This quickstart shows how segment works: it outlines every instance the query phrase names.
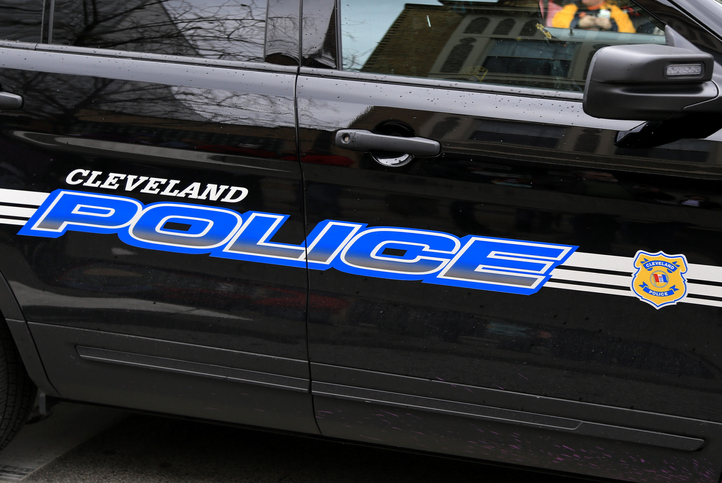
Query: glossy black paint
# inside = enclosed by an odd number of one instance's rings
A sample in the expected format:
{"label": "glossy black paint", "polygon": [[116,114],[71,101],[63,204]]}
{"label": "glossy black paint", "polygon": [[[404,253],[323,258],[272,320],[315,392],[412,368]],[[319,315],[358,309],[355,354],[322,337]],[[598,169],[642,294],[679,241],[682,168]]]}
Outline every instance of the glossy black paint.
{"label": "glossy black paint", "polygon": [[[315,433],[308,389],[305,316],[307,299],[306,276],[303,270],[254,264],[234,264],[217,258],[132,249],[113,236],[73,232],[54,240],[15,236],[18,227],[4,225],[2,273],[6,275],[45,361],[52,388],[62,397],[159,411],[170,405],[174,414],[282,427]],[[160,179],[162,188],[175,179],[180,187],[195,183],[244,187],[249,195],[239,203],[206,200],[195,203],[244,211],[257,210],[292,215],[277,235],[280,240],[302,240],[304,236],[301,176],[295,146],[294,67],[143,53],[106,51],[104,56],[83,47],[5,43],[0,83],[7,92],[19,93],[26,99],[23,111],[2,111],[1,157],[4,164],[3,187],[48,193],[60,188],[129,196],[147,204],[160,200],[151,190],[102,189],[98,182],[111,172]],[[138,355],[103,361],[82,356],[76,347],[81,338],[79,330],[108,334],[85,343],[92,350],[119,350]],[[71,22],[55,22],[55,41],[62,42],[77,27]],[[132,46],[111,35],[87,38],[95,42],[117,42],[121,49]],[[185,398],[169,388],[190,377],[185,386],[193,395]],[[149,43],[142,31],[132,45],[138,50]],[[134,381],[144,373],[151,380],[142,391]],[[227,368],[203,371],[203,363]],[[265,417],[258,416],[256,405],[265,406]],[[277,11],[275,26],[284,27]],[[166,200],[194,203],[192,198]],[[256,393],[260,399],[245,405]]]}
{"label": "glossy black paint", "polygon": [[[331,297],[346,295],[348,306],[341,314],[309,310],[310,358],[315,362],[451,383],[443,399],[455,400],[451,389],[456,383],[479,387],[719,421],[720,364],[715,339],[720,336],[717,322],[718,307],[673,307],[659,313],[631,298],[547,289],[520,302],[519,296],[356,277],[336,272],[310,272],[311,293]],[[614,161],[586,153],[590,161],[578,161],[583,148],[615,136],[598,128],[572,126],[560,131],[558,140],[575,140],[546,147],[555,154],[545,159],[543,145],[525,154],[519,139],[489,132],[504,144],[491,145],[472,139],[467,144],[444,142],[445,156],[437,160],[418,159],[401,173],[383,169],[365,155],[331,150],[327,153],[313,152],[319,158],[350,157],[349,167],[310,164],[305,170],[310,224],[328,217],[374,224],[436,230],[459,235],[471,234],[576,244],[585,252],[631,256],[640,248],[678,253],[703,250],[698,260],[718,260],[719,217],[714,209],[691,212],[684,207],[665,205],[660,198],[678,197],[690,191],[719,204],[716,183],[653,174],[654,167],[644,177],[627,171],[599,168]],[[308,95],[316,106],[324,99],[341,102],[366,97],[358,82],[343,92],[331,86],[342,81],[314,79],[300,82],[300,99]],[[380,109],[377,120],[360,120],[341,127],[372,128],[379,118],[411,120],[412,114],[425,120],[423,110]],[[413,100],[431,97],[408,86],[382,86],[390,99],[409,91]],[[456,115],[459,125],[484,124],[484,119],[465,117],[461,109],[449,112],[445,120]],[[554,103],[559,111],[572,108],[559,101],[541,101],[530,112]],[[559,150],[571,148],[568,166],[559,165]],[[484,95],[465,94],[472,106],[484,105]],[[482,405],[488,394],[479,390],[471,400]],[[534,411],[535,401],[525,401],[515,408]],[[432,109],[455,104],[440,93],[441,100]],[[528,100],[509,99],[509,104],[533,104]],[[363,105],[358,111],[374,112],[371,106]],[[399,385],[396,392],[407,392],[407,387]],[[312,369],[312,379],[323,381]],[[329,418],[320,421],[323,432]]]}
{"label": "glossy black paint", "polygon": [[442,411],[426,412],[408,404],[395,406],[390,404],[384,395],[383,404],[368,398],[370,394],[365,393],[365,404],[340,398],[329,398],[322,396],[315,398],[319,422],[325,434],[360,441],[386,444],[424,451],[431,448],[438,452],[561,471],[585,474],[601,474],[608,478],[630,481],[663,481],[670,475],[680,481],[714,481],[716,477],[716,462],[698,454],[692,454],[640,444],[629,444],[620,439],[592,439],[564,432],[556,432],[546,427],[516,427],[500,420],[481,421],[464,413]]}
{"label": "glossy black paint", "polygon": [[[8,282],[0,285],[0,305],[36,383],[49,395],[232,423],[250,424],[626,480],[718,482],[722,468],[722,362],[719,296],[696,296],[696,303],[654,309],[631,294],[600,283],[552,284],[529,296],[366,277],[331,270],[310,270],[129,247],[113,235],[69,232],[56,239],[17,237],[18,226],[0,225],[0,272]],[[640,122],[595,119],[583,113],[581,93],[339,71],[339,27],[335,0],[270,1],[263,41],[249,35],[252,50],[201,55],[170,27],[158,42],[145,30],[134,40],[88,35],[74,21],[40,22],[32,32],[5,36],[31,43],[52,38],[53,44],[0,42],[1,90],[23,96],[24,109],[0,111],[0,188],[44,192],[65,188],[109,194],[91,181],[71,186],[68,175],[79,169],[159,178],[248,188],[249,196],[238,204],[164,197],[152,192],[116,192],[146,203],[169,201],[290,215],[272,241],[299,245],[318,223],[328,219],[448,233],[571,245],[605,263],[633,257],[638,250],[686,255],[689,263],[720,267],[721,135],[640,147],[614,144]],[[335,137],[341,129],[420,137],[440,143],[441,155],[415,158],[403,167],[383,167],[367,152],[346,149]],[[642,0],[637,2],[699,49],[721,58],[721,41],[685,12],[700,13],[697,3]],[[600,265],[595,270],[618,283],[615,267]],[[716,294],[721,281],[691,280]],[[689,132],[705,120],[690,117]],[[77,1],[58,2],[68,13]],[[715,22],[714,8],[704,18]]]}
{"label": "glossy black paint", "polygon": [[[470,234],[579,245],[582,252],[631,257],[639,249],[680,253],[700,252],[700,261],[720,259],[716,241],[720,227],[715,207],[720,203],[715,181],[722,173],[718,167],[706,165],[720,147],[709,141],[688,141],[701,160],[697,164],[664,160],[678,156],[673,148],[651,150],[649,158],[614,149],[612,123],[587,118],[573,101],[531,100],[508,95],[500,104],[508,106],[505,115],[493,106],[492,115],[510,120],[492,122],[476,113],[493,101],[488,93],[465,93],[463,102],[453,93],[409,86],[379,85],[312,77],[300,79],[299,92],[302,123],[306,99],[336,109],[335,102],[352,104],[374,88],[377,98],[412,99],[417,109],[386,108],[361,104],[356,111],[374,113],[345,127],[372,128],[382,119],[400,119],[411,124],[414,115],[428,131],[442,131],[444,123],[457,125],[443,142],[444,155],[437,159],[418,159],[399,171],[381,167],[367,155],[332,147],[327,156],[347,156],[348,168],[309,163],[305,168],[310,224],[329,217],[368,222],[373,225],[432,229],[461,236]],[[704,356],[699,351],[707,345],[716,308],[684,308],[690,324],[700,323],[697,331],[687,326],[682,340],[675,329],[682,307],[650,312],[638,300],[601,295],[543,291],[519,303],[517,296],[373,279],[362,279],[334,272],[311,272],[312,290],[325,295],[352,292],[352,308],[341,318],[311,313],[311,356],[313,361],[364,368],[417,376],[571,398],[590,372],[627,374],[631,381],[661,378],[662,385],[684,381],[701,389],[717,378],[718,370],[699,363],[714,359],[714,352]],[[536,376],[516,377],[502,383],[496,378],[506,364],[526,361]],[[583,126],[533,125],[533,120],[555,112],[568,112]],[[567,374],[576,365],[580,379],[568,385],[553,383],[544,367],[555,367]],[[627,398],[630,387],[609,388],[598,402],[615,405]],[[689,192],[709,199],[709,209],[690,210],[679,204]],[[671,412],[671,400],[649,394],[650,409]],[[488,342],[465,348],[458,337],[478,337]],[[682,178],[681,169],[701,171],[713,180],[699,181],[694,173]],[[666,344],[656,339],[659,332],[675,334]],[[614,321],[630,317],[636,322],[619,328]],[[681,168],[672,179],[662,173],[673,166]],[[384,357],[367,357],[368,348],[384,353]],[[697,412],[698,417],[716,409],[716,403]],[[337,193],[335,204],[328,203],[329,189]],[[628,353],[641,352],[639,357],[621,357]],[[644,362],[661,359],[670,365]],[[489,324],[509,325],[492,330]],[[509,132],[497,132],[505,123]],[[449,114],[438,115],[443,105]],[[437,96],[438,102],[422,101]],[[608,318],[609,310],[620,315]]]}
{"label": "glossy black paint", "polygon": [[[293,145],[292,76],[281,73],[240,71],[232,69],[164,65],[162,76],[166,84],[156,84],[162,75],[148,63],[148,75],[133,67],[133,80],[70,76],[60,72],[35,77],[31,89],[23,84],[23,71],[6,70],[6,87],[26,94],[27,110],[37,117],[6,123],[5,152],[28,161],[12,182],[23,189],[50,192],[75,169],[86,168],[104,173],[117,172],[120,164],[128,174],[182,180],[181,185],[196,182],[244,186],[250,190],[241,210],[263,209],[267,211],[296,214],[294,221],[284,226],[290,238],[302,238],[300,176]],[[25,252],[30,274],[18,268],[25,280],[11,282],[29,321],[72,321],[80,327],[166,338],[169,326],[176,328],[178,340],[205,342],[204,327],[215,326],[215,331],[226,332],[226,345],[245,349],[254,337],[262,352],[304,359],[305,274],[301,271],[252,266],[241,272],[219,259],[188,260],[186,256],[163,253],[124,253],[120,241],[83,234],[71,234],[56,240],[20,239],[17,249]],[[107,69],[112,64],[122,71],[129,62],[61,54],[53,57],[54,69],[64,71]],[[225,100],[223,113],[214,113],[214,91],[242,84],[250,91]],[[253,121],[262,122],[260,110],[266,108],[266,100],[276,106],[273,126],[252,126]],[[49,285],[68,292],[54,301],[32,296]],[[65,105],[54,107],[42,93],[64,88]],[[274,307],[254,300],[264,284],[269,288],[266,296],[279,298]],[[128,325],[126,311],[129,302],[146,315]],[[174,97],[169,86],[189,89],[188,105]],[[266,326],[276,326],[271,340],[256,331],[259,317]],[[22,53],[23,61],[44,68],[37,58],[48,54]],[[146,204],[156,200],[137,191],[131,194]],[[73,290],[94,295],[70,302]],[[208,121],[187,106],[205,108]],[[130,90],[135,100],[123,106]],[[168,304],[158,311],[152,306],[160,302]],[[234,129],[223,125],[234,118]],[[170,123],[158,124],[158,119],[171,119]],[[297,320],[295,330],[288,320]],[[274,311],[286,312],[281,318]],[[244,127],[240,120],[249,119]]]}
{"label": "glossy black paint", "polygon": [[[562,94],[554,98],[506,87],[475,86],[302,68],[298,87],[301,152],[306,183],[307,215],[310,227],[326,218],[437,231],[463,237],[467,234],[577,245],[579,252],[632,258],[638,249],[688,254],[689,263],[720,264],[720,196],[719,141],[685,140],[652,149],[627,149],[614,146],[618,132],[632,129],[639,122],[607,121],[585,116],[575,94]],[[504,391],[503,407],[564,417],[568,409],[536,409],[541,402],[522,393],[578,402],[582,417],[603,423],[610,420],[585,403],[721,422],[722,361],[715,341],[721,337],[717,307],[679,305],[656,311],[635,298],[601,293],[602,286],[583,292],[546,288],[531,297],[354,276],[334,271],[311,271],[310,294],[344,298],[348,304],[343,312],[332,313],[309,309],[309,343],[313,384],[329,382],[320,364],[399,376],[393,389],[381,387],[380,377],[365,380],[365,389],[420,394],[400,375],[426,381],[440,399],[485,405],[492,392]],[[442,156],[416,159],[402,168],[382,168],[371,155],[335,146],[328,141],[338,129],[375,130],[389,121],[408,125],[415,135],[441,141]],[[379,409],[348,402],[340,412],[333,409],[341,393],[324,400],[319,415],[320,430],[343,437],[416,447],[395,437],[394,415],[374,418]],[[557,445],[554,467],[603,476],[610,470],[576,467],[581,458],[563,458]],[[492,452],[465,445],[464,452],[509,462],[506,443],[496,442]],[[628,413],[628,426],[663,432],[666,423],[659,419],[647,427]],[[708,462],[722,457],[715,444],[705,447]],[[718,469],[712,463],[700,481],[716,481]],[[453,437],[438,435],[422,442],[442,446]],[[697,196],[706,202],[690,210],[684,201]],[[682,29],[691,22],[674,17],[670,21]],[[392,404],[394,397],[389,393],[376,402]],[[343,426],[352,421],[364,421],[360,428]],[[454,389],[457,383],[467,388],[462,394]]]}
{"label": "glossy black paint", "polygon": [[29,323],[34,339],[42,355],[48,375],[63,397],[92,402],[237,424],[246,424],[307,433],[317,433],[308,390],[308,369],[305,361],[230,350],[220,350],[215,346],[183,343],[110,333],[105,331],[61,328],[56,325]]}

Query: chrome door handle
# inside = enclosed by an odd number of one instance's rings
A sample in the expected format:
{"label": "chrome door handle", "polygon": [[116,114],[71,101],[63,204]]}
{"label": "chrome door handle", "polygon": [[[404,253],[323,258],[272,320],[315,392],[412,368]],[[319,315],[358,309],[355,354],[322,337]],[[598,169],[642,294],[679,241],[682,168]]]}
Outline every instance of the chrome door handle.
{"label": "chrome door handle", "polygon": [[418,157],[430,157],[437,156],[441,151],[440,143],[436,141],[419,137],[405,137],[377,134],[371,132],[366,130],[339,130],[335,136],[335,142],[336,146],[357,151],[380,151],[387,152],[402,153]]}
{"label": "chrome door handle", "polygon": [[22,96],[6,92],[0,92],[0,110],[8,110],[19,109],[23,107],[24,101]]}

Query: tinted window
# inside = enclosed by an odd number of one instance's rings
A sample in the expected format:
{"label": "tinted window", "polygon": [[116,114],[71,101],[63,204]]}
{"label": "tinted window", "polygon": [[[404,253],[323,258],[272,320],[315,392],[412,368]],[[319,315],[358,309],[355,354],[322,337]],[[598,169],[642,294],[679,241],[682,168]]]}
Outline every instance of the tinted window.
{"label": "tinted window", "polygon": [[67,45],[219,59],[247,61],[262,61],[266,11],[266,0],[57,0],[51,42]]}
{"label": "tinted window", "polygon": [[0,40],[10,40],[28,42],[39,42],[41,32],[43,0],[0,0]]}
{"label": "tinted window", "polygon": [[[402,0],[344,0],[341,4],[341,17],[343,69],[357,71],[478,82],[582,91],[591,57],[600,48],[608,45],[631,43],[664,43],[665,39],[660,25],[652,23],[638,7],[630,2],[602,3],[596,9],[587,11],[581,3],[558,0],[525,1],[511,0],[444,1],[422,0],[409,4]],[[581,25],[577,19],[584,16],[599,18],[600,26]]]}

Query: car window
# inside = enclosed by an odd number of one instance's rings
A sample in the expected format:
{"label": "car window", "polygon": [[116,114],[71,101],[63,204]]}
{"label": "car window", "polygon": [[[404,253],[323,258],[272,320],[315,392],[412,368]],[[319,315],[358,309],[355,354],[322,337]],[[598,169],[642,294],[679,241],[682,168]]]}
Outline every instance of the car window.
{"label": "car window", "polygon": [[404,0],[343,0],[340,5],[342,56],[343,69],[353,71],[423,77],[451,80],[582,91],[591,59],[596,51],[607,45],[638,43],[665,43],[664,26],[648,17],[644,11],[631,1],[593,0],[487,0],[465,1],[419,0],[409,4]]}
{"label": "car window", "polygon": [[263,45],[267,0],[55,0],[50,43],[67,45],[228,60],[251,61],[263,61]]}
{"label": "car window", "polygon": [[43,0],[0,0],[0,40],[7,40],[27,42],[40,42],[42,20]]}

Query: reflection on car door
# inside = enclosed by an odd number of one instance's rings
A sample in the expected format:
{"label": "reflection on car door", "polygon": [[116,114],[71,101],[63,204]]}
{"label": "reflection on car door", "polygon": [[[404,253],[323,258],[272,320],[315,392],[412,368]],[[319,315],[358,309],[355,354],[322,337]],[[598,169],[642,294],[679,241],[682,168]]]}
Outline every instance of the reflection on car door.
{"label": "reflection on car door", "polygon": [[[306,186],[309,245],[326,248],[309,254],[310,296],[344,300],[343,304],[313,307],[309,314],[309,346],[317,417],[323,434],[637,481],[653,481],[650,471],[668,468],[681,481],[718,481],[720,453],[708,442],[720,431],[722,363],[713,342],[722,336],[717,318],[722,302],[720,287],[719,216],[720,145],[717,139],[679,141],[649,150],[615,147],[616,132],[632,129],[638,122],[605,121],[584,115],[573,75],[589,60],[573,58],[543,72],[523,62],[524,51],[550,34],[527,10],[503,4],[495,14],[487,4],[475,11],[469,2],[442,2],[446,5],[406,5],[366,62],[352,72],[302,67],[298,88],[301,153]],[[479,56],[496,50],[494,62],[480,62],[457,83],[449,73],[469,66],[449,44],[423,56],[424,39],[458,38],[461,46],[478,44],[470,17],[485,14],[489,30],[499,29],[492,51],[479,46]],[[440,143],[441,155],[408,157],[393,148],[389,137]],[[408,76],[444,78],[447,83],[411,77],[386,77],[396,65]],[[514,50],[501,45],[521,38],[526,44]],[[593,53],[586,42],[566,51]],[[417,57],[425,65],[410,73]],[[305,43],[305,53],[322,50]],[[555,56],[561,47],[544,51]]]}
{"label": "reflection on car door", "polygon": [[[93,2],[57,0],[52,18],[46,10],[39,39],[15,35],[20,25],[11,23],[3,38],[36,43],[4,43],[0,49],[2,90],[24,98],[23,110],[2,111],[0,146],[3,248],[2,269],[20,303],[55,389],[63,397],[206,418],[313,432],[305,338],[306,279],[304,269],[272,265],[273,247],[264,242],[266,230],[273,230],[277,240],[303,242],[301,177],[295,148],[294,62],[297,31],[268,32],[269,48],[265,48],[267,2],[252,2],[234,7],[225,2],[161,1]],[[267,10],[273,29],[297,25],[298,5],[273,0]]]}

